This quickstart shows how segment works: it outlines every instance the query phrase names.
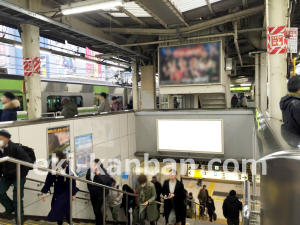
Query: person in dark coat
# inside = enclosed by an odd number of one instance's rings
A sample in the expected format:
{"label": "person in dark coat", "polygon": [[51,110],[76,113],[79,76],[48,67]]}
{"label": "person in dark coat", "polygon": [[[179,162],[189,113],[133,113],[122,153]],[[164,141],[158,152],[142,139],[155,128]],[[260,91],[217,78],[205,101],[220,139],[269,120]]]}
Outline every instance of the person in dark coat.
{"label": "person in dark coat", "polygon": [[182,182],[176,179],[176,171],[171,169],[170,174],[170,179],[165,181],[163,185],[162,194],[164,197],[164,213],[167,225],[168,224],[174,224],[181,225],[181,221],[183,221],[184,213],[186,209],[184,203],[185,198],[186,200],[186,195],[183,184]]}
{"label": "person in dark coat", "polygon": [[63,108],[61,112],[61,116],[64,116],[66,118],[71,118],[76,116],[74,115],[78,115],[77,104],[75,102],[71,102],[69,98],[63,98],[61,102],[62,104],[62,108]]}
{"label": "person in dark coat", "polygon": [[17,119],[17,111],[20,110],[20,102],[16,99],[14,94],[10,92],[5,92],[2,97],[1,99],[2,105],[3,103],[2,110],[0,110],[0,122],[11,121],[16,121]]}
{"label": "person in dark coat", "polygon": [[227,224],[230,225],[239,225],[239,216],[240,212],[242,209],[242,204],[236,196],[236,191],[232,190],[231,190],[228,197],[224,200],[223,205],[223,214],[224,216],[227,220]]}
{"label": "person in dark coat", "polygon": [[213,216],[214,211],[215,213],[215,206],[214,201],[211,197],[210,195],[208,198],[207,205],[206,205],[208,210],[208,214],[210,219],[210,222],[212,222]]}
{"label": "person in dark coat", "polygon": [[[15,218],[17,222],[17,191],[16,168],[16,164],[9,162],[4,162],[0,164],[0,202],[3,206],[5,208],[5,212],[1,215],[2,218],[6,218],[15,212]],[[31,159],[21,146],[10,141],[11,135],[8,131],[4,130],[0,130],[0,158],[9,157],[21,160],[26,162],[33,163]],[[29,171],[28,167],[21,166],[21,178],[20,182],[21,192],[21,220],[23,224],[24,213],[23,204],[24,190],[24,186],[26,181],[26,177]],[[11,185],[13,185],[13,201],[8,197],[7,192]]]}
{"label": "person in dark coat", "polygon": [[289,93],[281,99],[280,104],[280,108],[282,111],[283,119],[283,123],[284,123],[281,127],[281,132],[283,137],[290,146],[296,147],[299,145],[300,141],[300,76],[295,76],[290,78],[287,85]]}
{"label": "person in dark coat", "polygon": [[128,104],[127,103],[127,108],[128,110],[132,110],[133,108],[133,101],[131,98]]}
{"label": "person in dark coat", "polygon": [[[109,194],[109,190],[107,189],[106,188],[105,196],[103,196],[103,188],[88,184],[87,184],[90,195],[91,201],[95,215],[96,225],[100,225],[103,224],[103,217],[101,209],[103,204],[103,198],[107,196]],[[94,162],[93,167],[88,170],[86,176],[86,180],[92,181],[92,182],[108,186],[111,186],[111,178],[107,172],[103,167],[102,163],[99,159],[95,159]]]}
{"label": "person in dark coat", "polygon": [[[161,202],[162,186],[160,182],[156,180],[158,179],[156,178],[158,177],[154,176],[153,175],[151,183],[152,182],[154,184],[156,191],[157,196],[156,198],[156,202]],[[160,217],[160,211],[159,211],[161,204],[157,204],[157,207],[159,214]]]}
{"label": "person in dark coat", "polygon": [[[130,195],[128,195],[128,204],[127,202],[128,208],[128,212],[131,208],[133,213],[134,210],[135,208],[135,197]],[[126,216],[126,194],[123,194],[123,200],[122,198],[121,208],[123,208],[125,216]],[[122,188],[122,190],[129,193],[134,194],[134,191],[126,184],[124,184]],[[130,221],[131,221],[130,219],[130,215],[131,214],[127,213],[128,219],[128,223],[131,224]]]}
{"label": "person in dark coat", "polygon": [[236,94],[234,94],[231,100],[231,104],[232,108],[237,108],[238,106],[238,96],[237,98]]}
{"label": "person in dark coat", "polygon": [[[50,189],[54,183],[54,191],[51,203],[51,210],[47,216],[46,220],[50,222],[57,222],[58,225],[62,225],[65,218],[69,224],[70,222],[70,182],[69,178],[68,178],[50,173],[49,172],[46,178],[45,184],[41,191],[42,193],[42,202],[46,202],[45,201],[46,194],[50,191]],[[58,172],[63,173],[70,175],[74,175],[67,163],[65,154],[61,151],[55,151],[56,156],[55,159],[53,154],[52,157],[52,168],[54,168],[61,160],[65,161],[60,168],[56,168]],[[80,190],[76,186],[76,181],[72,179],[72,200],[74,201],[76,198],[76,193]]]}

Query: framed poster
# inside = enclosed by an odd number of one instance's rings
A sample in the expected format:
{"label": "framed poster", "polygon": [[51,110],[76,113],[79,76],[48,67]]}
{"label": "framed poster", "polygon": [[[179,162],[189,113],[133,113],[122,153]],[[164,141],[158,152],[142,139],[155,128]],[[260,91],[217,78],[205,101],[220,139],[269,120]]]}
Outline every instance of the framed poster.
{"label": "framed poster", "polygon": [[76,173],[78,177],[80,177],[86,175],[88,168],[90,168],[91,158],[93,144],[92,139],[92,134],[86,134],[88,135],[78,136],[80,137],[75,137],[75,145],[76,165]]}
{"label": "framed poster", "polygon": [[70,126],[68,125],[66,126],[65,126],[50,128],[47,129],[47,139],[48,147],[47,145],[48,155],[48,159],[51,160],[51,154],[56,152],[59,151],[63,151],[63,152],[67,157],[70,150]]}

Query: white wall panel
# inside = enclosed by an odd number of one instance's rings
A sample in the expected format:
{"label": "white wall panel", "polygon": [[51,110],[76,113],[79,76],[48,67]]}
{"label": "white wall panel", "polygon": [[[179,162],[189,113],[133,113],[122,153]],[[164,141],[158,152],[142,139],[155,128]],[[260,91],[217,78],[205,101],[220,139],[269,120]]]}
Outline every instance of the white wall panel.
{"label": "white wall panel", "polygon": [[[20,141],[23,145],[33,148],[36,156],[36,159],[47,159],[47,129],[49,126],[48,122],[44,124],[40,124],[27,126],[23,126],[19,127]],[[27,177],[34,178],[40,180],[42,180],[46,177],[42,176],[37,177],[33,171],[30,171],[29,176]]]}
{"label": "white wall panel", "polygon": [[121,137],[120,140],[121,156],[121,160],[128,158],[129,154],[129,145],[128,136],[124,136],[126,137]]}
{"label": "white wall panel", "polygon": [[108,155],[107,142],[97,145],[93,146],[93,151],[95,154],[95,158],[104,159],[105,159],[104,163],[103,164],[105,168],[107,167],[108,163],[107,164]]}
{"label": "white wall panel", "polygon": [[106,117],[94,117],[96,118],[92,118],[92,123],[93,137],[93,144],[96,145],[107,141],[108,140],[108,136],[107,127]]}
{"label": "white wall panel", "polygon": [[108,159],[112,159],[120,155],[121,153],[120,143],[120,139],[115,139],[111,141],[108,141],[107,144],[107,153],[108,155],[107,154]]}
{"label": "white wall panel", "polygon": [[17,143],[19,143],[20,142],[19,137],[19,127],[12,127],[10,128],[5,128],[5,130],[7,130],[11,135],[11,141]]}
{"label": "white wall panel", "polygon": [[90,118],[85,118],[87,119],[82,119],[74,120],[74,137],[81,136],[83,135],[92,133],[92,119]]}
{"label": "white wall panel", "polygon": [[120,132],[120,122],[119,115],[115,115],[111,116],[107,116],[107,125],[108,137],[108,141],[113,140],[119,138]]}
{"label": "white wall panel", "polygon": [[120,137],[123,137],[127,135],[128,133],[128,114],[121,114],[119,115],[120,125]]}
{"label": "white wall panel", "polygon": [[136,151],[136,138],[135,134],[132,134],[128,136],[129,142],[129,156],[135,155],[134,154]]}
{"label": "white wall panel", "polygon": [[128,135],[131,134],[135,133],[136,132],[135,121],[135,115],[134,113],[130,113],[129,115],[128,113]]}

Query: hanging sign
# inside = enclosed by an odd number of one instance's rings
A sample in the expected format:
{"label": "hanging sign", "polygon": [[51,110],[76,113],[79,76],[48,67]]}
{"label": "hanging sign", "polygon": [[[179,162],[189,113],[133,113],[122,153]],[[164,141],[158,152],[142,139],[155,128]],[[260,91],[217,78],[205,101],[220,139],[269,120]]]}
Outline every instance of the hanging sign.
{"label": "hanging sign", "polygon": [[39,73],[40,75],[40,57],[29,58],[25,58],[24,56],[23,61],[23,68],[24,76],[33,76],[34,73]]}
{"label": "hanging sign", "polygon": [[280,26],[278,27],[268,27],[267,31],[268,33],[268,54],[282,54],[287,53],[287,37],[286,39],[287,33],[287,26]]}
{"label": "hanging sign", "polygon": [[289,47],[291,51],[291,53],[297,53],[298,51],[298,28],[290,28],[289,31],[288,35],[289,37]]}

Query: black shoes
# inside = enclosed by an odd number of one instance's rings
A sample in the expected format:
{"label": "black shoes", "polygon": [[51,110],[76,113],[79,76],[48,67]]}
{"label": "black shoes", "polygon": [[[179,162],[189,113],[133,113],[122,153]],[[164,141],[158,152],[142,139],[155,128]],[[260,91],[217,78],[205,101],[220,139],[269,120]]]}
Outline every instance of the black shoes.
{"label": "black shoes", "polygon": [[5,219],[6,218],[7,218],[12,215],[12,213],[15,211],[13,210],[7,210],[9,211],[5,211],[5,212],[0,214],[0,217]]}

